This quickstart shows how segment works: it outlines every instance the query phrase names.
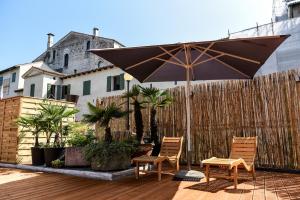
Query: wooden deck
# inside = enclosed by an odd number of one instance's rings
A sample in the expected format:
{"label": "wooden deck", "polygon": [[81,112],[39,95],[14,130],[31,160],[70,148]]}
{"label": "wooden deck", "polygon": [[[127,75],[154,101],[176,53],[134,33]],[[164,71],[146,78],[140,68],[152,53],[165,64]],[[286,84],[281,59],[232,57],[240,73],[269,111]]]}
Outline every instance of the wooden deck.
{"label": "wooden deck", "polygon": [[[121,200],[152,199],[156,200],[163,199],[176,199],[185,200],[202,199],[209,200],[211,199],[224,200],[268,199],[276,200],[277,199],[300,199],[300,174],[293,174],[269,172],[257,171],[257,179],[254,183],[251,178],[244,173],[241,174],[242,178],[239,182],[238,189],[234,191],[232,182],[224,179],[211,179],[211,186],[206,186],[205,181],[197,182],[186,182],[172,181],[172,176],[163,174],[161,183],[157,181],[157,176],[153,174],[142,176],[140,180],[136,180],[134,177],[127,178],[113,182],[92,180],[56,174],[36,173],[11,169],[0,169],[0,199],[6,200],[13,199],[28,199],[32,200],[39,199],[70,199],[74,200],[78,199],[83,200],[95,199],[116,200]],[[216,174],[221,172],[213,170]]]}

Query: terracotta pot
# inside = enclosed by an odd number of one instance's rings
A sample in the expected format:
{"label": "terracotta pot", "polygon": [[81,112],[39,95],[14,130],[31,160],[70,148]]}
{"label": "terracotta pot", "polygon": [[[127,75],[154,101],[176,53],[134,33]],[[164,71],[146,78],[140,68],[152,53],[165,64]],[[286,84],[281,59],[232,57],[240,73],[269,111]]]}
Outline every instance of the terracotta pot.
{"label": "terracotta pot", "polygon": [[145,155],[146,155],[150,156],[152,152],[153,148],[153,145],[151,144],[140,144],[138,147],[137,153],[136,151],[131,157],[133,158],[135,157],[139,157]]}
{"label": "terracotta pot", "polygon": [[83,147],[66,147],[65,150],[65,166],[70,167],[85,167],[90,166],[90,162],[86,161],[84,157],[83,151]]}

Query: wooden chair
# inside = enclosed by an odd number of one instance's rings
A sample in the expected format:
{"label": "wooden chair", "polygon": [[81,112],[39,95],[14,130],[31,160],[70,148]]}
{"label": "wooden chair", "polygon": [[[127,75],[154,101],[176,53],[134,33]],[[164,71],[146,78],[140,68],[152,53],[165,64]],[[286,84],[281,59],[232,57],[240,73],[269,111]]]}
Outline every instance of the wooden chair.
{"label": "wooden chair", "polygon": [[238,171],[238,167],[244,167],[247,171],[252,173],[253,179],[255,179],[255,168],[254,163],[256,154],[257,142],[257,137],[233,137],[233,140],[230,155],[228,159],[220,158],[213,157],[202,162],[206,167],[206,177],[208,185],[209,183],[209,167],[211,166],[215,166],[228,167],[230,177],[231,175],[231,171],[233,168],[234,172],[234,178],[233,176],[235,189],[237,188]]}
{"label": "wooden chair", "polygon": [[[177,172],[179,169],[179,160],[182,150],[183,137],[163,137],[160,153],[158,156],[151,156],[145,155],[138,157],[132,159],[134,160],[132,160],[136,165],[136,170],[135,172],[137,180],[139,177],[139,172],[141,171],[139,168],[139,164],[153,164],[157,166],[158,170],[153,172],[157,172],[158,174],[158,179],[160,182],[161,178],[161,171],[162,163],[163,161],[167,161],[172,165],[170,166],[176,167]],[[145,172],[150,172],[151,171],[147,171],[143,170]]]}
{"label": "wooden chair", "polygon": [[179,160],[181,155],[182,149],[183,137],[165,137],[164,135],[162,142],[160,153],[158,156],[159,157],[166,157],[167,161],[169,162],[171,166],[176,167],[176,169],[178,172],[180,167],[179,162]]}

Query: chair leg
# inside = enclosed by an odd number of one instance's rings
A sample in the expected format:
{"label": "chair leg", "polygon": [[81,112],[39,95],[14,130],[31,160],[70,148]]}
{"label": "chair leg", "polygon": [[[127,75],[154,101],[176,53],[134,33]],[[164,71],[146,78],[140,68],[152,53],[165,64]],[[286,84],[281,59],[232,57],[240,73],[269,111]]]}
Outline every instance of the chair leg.
{"label": "chair leg", "polygon": [[231,169],[228,169],[228,176],[231,177]]}
{"label": "chair leg", "polygon": [[208,165],[206,165],[206,168],[205,173],[206,177],[207,185],[209,185],[209,174],[210,166]]}
{"label": "chair leg", "polygon": [[256,174],[254,165],[253,164],[252,171],[253,180],[256,180]]}
{"label": "chair leg", "polygon": [[179,160],[177,160],[176,163],[176,170],[179,171],[180,169]]}
{"label": "chair leg", "polygon": [[159,162],[158,165],[158,181],[161,181],[161,174],[162,162]]}
{"label": "chair leg", "polygon": [[237,189],[238,179],[237,181],[238,177],[238,166],[234,166],[234,188]]}
{"label": "chair leg", "polygon": [[139,162],[136,162],[136,168],[135,173],[136,179],[139,179]]}

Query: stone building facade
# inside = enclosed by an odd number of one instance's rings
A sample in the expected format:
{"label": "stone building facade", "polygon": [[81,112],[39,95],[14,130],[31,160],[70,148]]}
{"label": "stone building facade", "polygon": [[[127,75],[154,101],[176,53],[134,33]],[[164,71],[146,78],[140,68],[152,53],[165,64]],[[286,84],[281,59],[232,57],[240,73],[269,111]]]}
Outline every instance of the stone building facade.
{"label": "stone building facade", "polygon": [[78,73],[81,72],[103,67],[111,64],[103,59],[102,59],[88,51],[89,49],[116,48],[122,47],[123,45],[115,40],[103,37],[99,37],[99,30],[94,27],[92,35],[71,31],[65,36],[53,45],[54,34],[50,33],[48,34],[47,49],[45,52],[36,58],[33,62],[39,61],[43,61],[52,69],[61,73],[68,74]]}

